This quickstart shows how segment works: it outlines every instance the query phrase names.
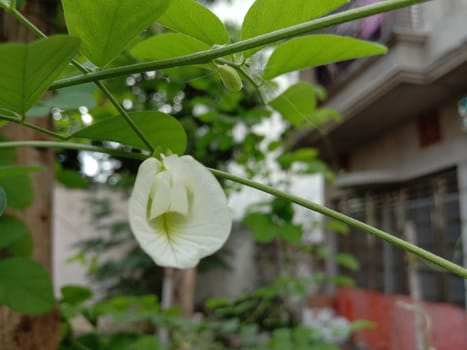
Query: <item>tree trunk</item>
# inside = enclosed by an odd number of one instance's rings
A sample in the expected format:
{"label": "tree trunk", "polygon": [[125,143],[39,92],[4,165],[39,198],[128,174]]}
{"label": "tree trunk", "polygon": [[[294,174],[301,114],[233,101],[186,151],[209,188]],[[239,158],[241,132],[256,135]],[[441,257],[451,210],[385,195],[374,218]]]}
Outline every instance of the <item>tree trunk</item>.
{"label": "tree trunk", "polygon": [[[44,266],[51,274],[52,262],[52,193],[54,182],[54,154],[51,150],[25,148],[17,150],[17,163],[42,166],[44,170],[30,175],[34,186],[35,193],[33,205],[20,213],[14,213],[27,224],[32,234],[34,245],[33,258]],[[0,349],[5,350],[53,350],[58,348],[60,337],[60,318],[57,310],[38,316],[21,315],[5,307],[0,307]],[[54,23],[56,4],[52,1],[29,0],[21,10],[28,18],[46,33],[50,33],[53,29],[46,22]],[[4,13],[0,13],[0,39],[9,41],[24,42],[35,40],[34,35],[27,30],[13,18]],[[1,133],[10,140],[43,140],[47,138],[32,130],[14,124],[10,124],[0,129]],[[29,121],[44,127],[51,128],[51,117],[35,118]]]}

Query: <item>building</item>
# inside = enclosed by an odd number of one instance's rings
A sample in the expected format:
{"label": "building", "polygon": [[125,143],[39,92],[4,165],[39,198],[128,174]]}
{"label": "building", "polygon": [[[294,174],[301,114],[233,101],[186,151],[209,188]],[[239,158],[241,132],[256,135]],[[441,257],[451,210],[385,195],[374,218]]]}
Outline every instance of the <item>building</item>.
{"label": "building", "polygon": [[[342,112],[343,122],[327,124],[321,132],[305,131],[297,135],[296,144],[319,148],[321,156],[338,170],[337,182],[327,188],[326,197],[329,205],[357,218],[402,237],[409,231],[415,232],[416,244],[467,267],[467,0],[435,0],[430,2],[334,28],[335,32],[384,42],[390,49],[386,56],[320,67],[312,72],[304,72],[303,76],[318,82],[328,88],[329,98],[326,106]],[[340,310],[351,318],[372,318],[380,324],[379,330],[364,332],[358,340],[372,349],[413,349],[411,312],[397,307],[397,301],[411,299],[394,297],[411,292],[407,279],[407,271],[411,265],[404,252],[361,232],[352,232],[345,236],[329,232],[328,242],[336,251],[353,253],[360,261],[362,269],[353,275],[358,288],[338,290]],[[438,350],[467,348],[467,317],[464,311],[467,298],[466,281],[423,263],[417,263],[418,275],[426,314],[432,323],[430,341]],[[339,269],[331,259],[327,267],[331,273],[338,273]],[[352,1],[350,7],[374,1]]]}

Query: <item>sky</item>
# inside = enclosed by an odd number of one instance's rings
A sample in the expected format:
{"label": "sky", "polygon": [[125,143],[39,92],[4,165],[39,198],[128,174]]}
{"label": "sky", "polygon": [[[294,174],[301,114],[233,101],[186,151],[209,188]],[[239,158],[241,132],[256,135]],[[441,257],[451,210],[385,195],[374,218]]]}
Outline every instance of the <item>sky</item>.
{"label": "sky", "polygon": [[224,1],[220,1],[212,7],[212,11],[220,18],[225,22],[231,22],[236,23],[240,25],[246,13],[251,5],[255,1],[251,0],[232,0],[230,4],[228,4]]}

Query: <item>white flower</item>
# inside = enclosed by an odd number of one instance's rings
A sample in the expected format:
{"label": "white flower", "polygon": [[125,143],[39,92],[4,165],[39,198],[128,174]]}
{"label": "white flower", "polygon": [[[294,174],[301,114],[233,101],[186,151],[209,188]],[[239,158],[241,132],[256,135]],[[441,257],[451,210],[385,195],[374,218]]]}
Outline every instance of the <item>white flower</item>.
{"label": "white flower", "polygon": [[129,219],[131,228],[137,240],[144,251],[151,256],[158,265],[169,267],[186,268],[196,266],[200,259],[217,251],[225,242],[231,230],[232,216],[224,193],[219,183],[209,170],[190,156],[183,156],[171,155],[160,160],[149,158],[140,165],[132,194],[129,201]]}

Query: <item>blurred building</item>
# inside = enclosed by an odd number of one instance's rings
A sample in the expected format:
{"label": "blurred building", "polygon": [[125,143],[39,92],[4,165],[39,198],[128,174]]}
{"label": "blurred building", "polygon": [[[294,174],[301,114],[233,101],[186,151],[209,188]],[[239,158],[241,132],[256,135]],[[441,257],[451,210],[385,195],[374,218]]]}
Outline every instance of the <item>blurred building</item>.
{"label": "blurred building", "polygon": [[[385,43],[390,48],[386,56],[335,64],[304,72],[303,76],[326,87],[330,95],[326,105],[343,113],[343,122],[327,124],[321,132],[307,130],[296,136],[296,145],[317,147],[322,157],[338,170],[337,182],[326,189],[327,204],[349,215],[402,237],[413,227],[418,245],[457,263],[467,265],[467,0],[438,0],[339,26],[333,30],[336,34],[353,36]],[[352,229],[349,235],[327,234],[328,243],[335,251],[351,253],[359,259],[362,268],[353,274],[358,288],[338,290],[341,311],[351,318],[370,318],[381,324],[379,336],[372,338],[370,331],[360,339],[373,349],[414,349],[410,333],[405,337],[404,329],[412,332],[411,312],[397,307],[395,295],[408,295],[410,291],[407,277],[408,259],[403,251],[366,234]],[[438,350],[467,348],[466,281],[425,263],[418,263],[418,274],[423,300],[437,304],[425,303],[425,310],[432,323],[430,339]],[[332,274],[341,272],[331,258],[327,267]],[[351,6],[360,6],[376,0],[351,1]],[[377,302],[376,295],[383,297]]]}

